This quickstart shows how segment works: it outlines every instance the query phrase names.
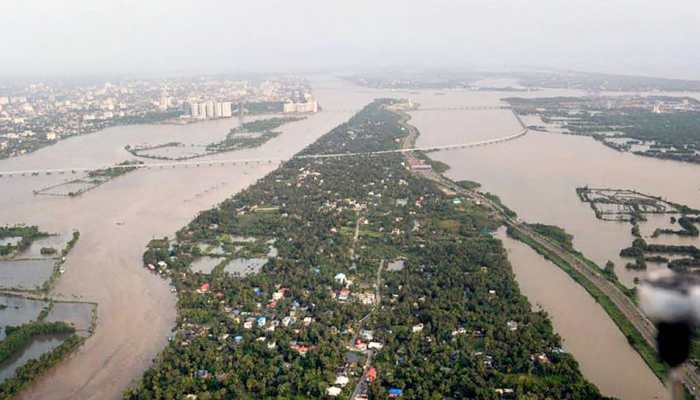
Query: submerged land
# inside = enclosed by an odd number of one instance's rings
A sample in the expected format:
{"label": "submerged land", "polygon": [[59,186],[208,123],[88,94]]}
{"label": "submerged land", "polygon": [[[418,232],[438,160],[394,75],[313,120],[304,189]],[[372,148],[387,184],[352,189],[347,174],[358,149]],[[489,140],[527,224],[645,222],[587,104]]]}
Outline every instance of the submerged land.
{"label": "submerged land", "polygon": [[[27,387],[37,378],[78,348],[91,333],[94,328],[95,304],[53,300],[49,293],[56,280],[63,274],[66,257],[79,239],[79,232],[75,231],[69,239],[41,231],[37,226],[18,225],[0,227],[0,268],[3,278],[0,294],[0,311],[4,312],[0,323],[0,398],[11,398]],[[31,286],[14,277],[28,274],[45,276],[45,281],[35,280],[37,276],[30,277],[35,286]],[[33,270],[23,271],[38,261],[45,261],[41,275]],[[39,313],[31,314],[31,303],[42,306]],[[54,247],[54,243],[60,244],[61,248]]]}
{"label": "submerged land", "polygon": [[700,101],[692,97],[622,95],[606,97],[599,96],[536,98],[529,99],[513,97],[504,99],[522,116],[534,115],[539,117],[543,124],[532,126],[535,130],[548,131],[551,125],[561,133],[590,136],[613,149],[638,155],[685,162],[700,163]]}

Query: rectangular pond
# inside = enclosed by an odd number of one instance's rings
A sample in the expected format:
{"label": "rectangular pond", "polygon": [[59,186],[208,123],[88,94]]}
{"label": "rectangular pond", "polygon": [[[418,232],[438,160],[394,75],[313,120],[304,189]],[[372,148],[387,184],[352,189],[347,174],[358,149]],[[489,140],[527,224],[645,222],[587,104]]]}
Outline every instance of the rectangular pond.
{"label": "rectangular pond", "polygon": [[95,305],[89,303],[55,302],[51,310],[45,320],[47,322],[56,322],[60,321],[65,322],[74,327],[79,335],[87,335],[91,326],[92,320],[92,316]]}
{"label": "rectangular pond", "polygon": [[52,276],[55,260],[49,259],[32,259],[30,260],[18,260],[0,261],[0,288],[30,290],[39,288]]}
{"label": "rectangular pond", "polygon": [[[18,255],[18,257],[25,258],[54,258],[60,256],[61,250],[63,250],[72,237],[72,232],[65,232],[67,233],[53,234],[47,237],[38,239],[32,242],[29,248]],[[41,248],[52,248],[56,250],[56,253],[47,255],[41,254]]]}
{"label": "rectangular pond", "polygon": [[237,258],[232,260],[224,267],[224,271],[233,275],[244,276],[249,274],[258,273],[268,260],[267,258]]}

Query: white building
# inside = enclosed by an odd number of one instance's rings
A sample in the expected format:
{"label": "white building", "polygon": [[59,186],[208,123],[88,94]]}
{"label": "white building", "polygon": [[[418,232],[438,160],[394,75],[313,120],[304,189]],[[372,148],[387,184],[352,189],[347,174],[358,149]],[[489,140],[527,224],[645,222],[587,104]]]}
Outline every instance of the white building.
{"label": "white building", "polygon": [[341,284],[345,284],[347,280],[347,278],[345,274],[343,273],[338,273],[334,278],[336,282],[340,283]]}
{"label": "white building", "polygon": [[317,101],[313,100],[313,98],[309,98],[306,103],[285,103],[283,106],[283,113],[313,113],[318,112],[318,105]]}
{"label": "white building", "polygon": [[367,347],[370,349],[380,350],[384,347],[383,346],[381,343],[377,342],[369,342]]}
{"label": "white building", "polygon": [[229,118],[232,117],[232,103],[230,102],[223,102],[222,105],[222,112],[221,117],[225,118]]}
{"label": "white building", "polygon": [[335,384],[341,387],[345,387],[349,382],[349,378],[347,376],[343,375],[340,375],[336,377]]}
{"label": "white building", "polygon": [[215,116],[215,106],[213,101],[209,101],[205,103],[205,114],[206,118],[214,118]]}
{"label": "white building", "polygon": [[190,114],[192,118],[199,118],[199,104],[195,102],[191,102],[193,103],[190,103]]}

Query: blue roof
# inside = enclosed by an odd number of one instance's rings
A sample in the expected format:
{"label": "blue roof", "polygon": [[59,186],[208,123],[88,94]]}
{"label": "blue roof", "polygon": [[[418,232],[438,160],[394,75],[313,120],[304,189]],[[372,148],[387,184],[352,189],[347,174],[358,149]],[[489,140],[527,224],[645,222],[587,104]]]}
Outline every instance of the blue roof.
{"label": "blue roof", "polygon": [[389,390],[389,394],[392,395],[402,395],[402,389],[396,388],[390,388]]}

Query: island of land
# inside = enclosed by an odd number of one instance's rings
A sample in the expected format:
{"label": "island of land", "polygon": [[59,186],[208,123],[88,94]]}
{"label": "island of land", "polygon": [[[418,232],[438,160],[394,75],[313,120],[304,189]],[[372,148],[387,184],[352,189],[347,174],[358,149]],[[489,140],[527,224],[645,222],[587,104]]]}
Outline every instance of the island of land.
{"label": "island of land", "polygon": [[[445,190],[432,180],[414,173],[402,153],[292,159],[254,185],[216,207],[201,213],[173,239],[152,240],[143,262],[170,279],[178,294],[178,321],[172,340],[141,380],[125,394],[126,398],[155,398],[182,395],[200,398],[366,396],[377,398],[400,395],[409,398],[468,397],[602,398],[597,389],[583,378],[573,357],[564,351],[544,312],[534,312],[519,291],[502,245],[489,233],[501,224],[486,209]],[[405,123],[407,116],[387,107],[397,101],[379,99],[305,149],[300,155],[356,154],[398,148],[413,132]],[[273,242],[276,249],[258,272],[242,276],[225,271],[227,262],[219,262],[209,273],[195,272],[192,267],[202,256],[202,247],[233,261],[239,257],[230,237],[251,238],[257,243]]]}

